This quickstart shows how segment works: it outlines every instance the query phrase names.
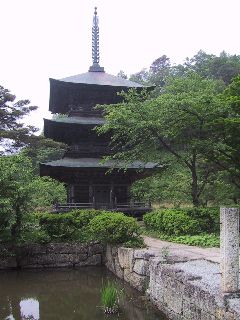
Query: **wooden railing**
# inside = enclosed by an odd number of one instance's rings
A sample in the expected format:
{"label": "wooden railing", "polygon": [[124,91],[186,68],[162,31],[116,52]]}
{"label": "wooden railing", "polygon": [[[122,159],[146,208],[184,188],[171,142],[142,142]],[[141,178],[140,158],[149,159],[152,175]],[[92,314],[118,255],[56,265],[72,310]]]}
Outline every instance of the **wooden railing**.
{"label": "wooden railing", "polygon": [[148,203],[144,202],[140,202],[120,203],[113,203],[115,204],[107,203],[100,203],[92,202],[90,203],[71,203],[59,204],[55,204],[54,209],[56,211],[64,211],[70,209],[83,209],[92,208],[96,209],[99,208],[103,208],[112,210],[121,209],[131,209],[144,208],[148,209],[151,208],[151,204],[149,201]]}
{"label": "wooden railing", "polygon": [[54,209],[56,210],[67,209],[84,208],[94,208],[94,204],[92,203],[66,203],[64,204],[55,204]]}

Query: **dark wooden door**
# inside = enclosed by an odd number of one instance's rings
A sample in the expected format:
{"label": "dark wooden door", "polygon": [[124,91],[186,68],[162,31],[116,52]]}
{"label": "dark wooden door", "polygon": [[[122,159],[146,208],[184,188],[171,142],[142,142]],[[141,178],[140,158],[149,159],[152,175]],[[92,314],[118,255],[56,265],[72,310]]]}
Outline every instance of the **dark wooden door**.
{"label": "dark wooden door", "polygon": [[110,186],[95,186],[94,191],[95,202],[96,208],[109,208],[110,204]]}

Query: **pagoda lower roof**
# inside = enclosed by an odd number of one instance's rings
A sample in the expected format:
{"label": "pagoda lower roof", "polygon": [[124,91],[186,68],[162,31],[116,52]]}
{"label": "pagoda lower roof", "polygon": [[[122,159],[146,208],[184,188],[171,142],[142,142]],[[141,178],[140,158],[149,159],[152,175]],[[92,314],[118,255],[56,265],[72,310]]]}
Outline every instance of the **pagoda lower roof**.
{"label": "pagoda lower roof", "polygon": [[111,86],[122,87],[137,88],[141,88],[145,87],[141,84],[116,76],[103,72],[88,72],[84,73],[68,77],[59,80],[59,81],[78,84],[89,84],[96,85]]}
{"label": "pagoda lower roof", "polygon": [[150,162],[145,163],[140,161],[135,161],[131,163],[126,165],[127,164],[122,161],[120,162],[116,160],[112,160],[104,161],[100,158],[70,158],[64,157],[62,159],[46,163],[42,163],[40,164],[44,166],[57,167],[82,168],[108,168],[108,169],[112,168],[121,169],[119,168],[134,169],[153,169],[159,166],[156,163]]}
{"label": "pagoda lower roof", "polygon": [[61,117],[54,119],[43,119],[49,122],[56,123],[76,124],[80,124],[85,125],[83,124],[90,125],[100,125],[105,123],[105,119],[104,118],[96,117],[79,117],[75,116],[69,117],[65,116],[67,117]]}

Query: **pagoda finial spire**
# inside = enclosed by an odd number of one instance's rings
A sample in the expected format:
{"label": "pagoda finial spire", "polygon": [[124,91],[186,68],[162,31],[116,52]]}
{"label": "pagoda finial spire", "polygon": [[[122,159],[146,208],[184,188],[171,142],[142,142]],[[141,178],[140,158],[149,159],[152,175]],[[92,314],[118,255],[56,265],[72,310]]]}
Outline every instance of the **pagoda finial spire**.
{"label": "pagoda finial spire", "polygon": [[97,7],[93,8],[95,9],[93,18],[92,33],[92,58],[93,64],[89,69],[90,72],[104,72],[104,68],[99,66],[99,56],[100,58],[99,51],[99,20],[97,14]]}

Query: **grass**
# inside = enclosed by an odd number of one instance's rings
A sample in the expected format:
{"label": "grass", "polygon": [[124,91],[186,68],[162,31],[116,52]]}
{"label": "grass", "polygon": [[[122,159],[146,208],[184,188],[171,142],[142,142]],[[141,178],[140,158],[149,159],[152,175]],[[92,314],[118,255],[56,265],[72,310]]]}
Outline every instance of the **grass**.
{"label": "grass", "polygon": [[111,282],[106,283],[101,290],[101,303],[105,313],[114,313],[118,312],[119,307],[118,304],[118,290],[115,284]]}
{"label": "grass", "polygon": [[191,235],[173,236],[169,236],[165,234],[156,231],[148,230],[143,227],[142,230],[142,234],[152,237],[171,242],[179,243],[189,245],[201,247],[219,247],[220,245],[220,239],[219,235],[215,234],[207,234]]}

